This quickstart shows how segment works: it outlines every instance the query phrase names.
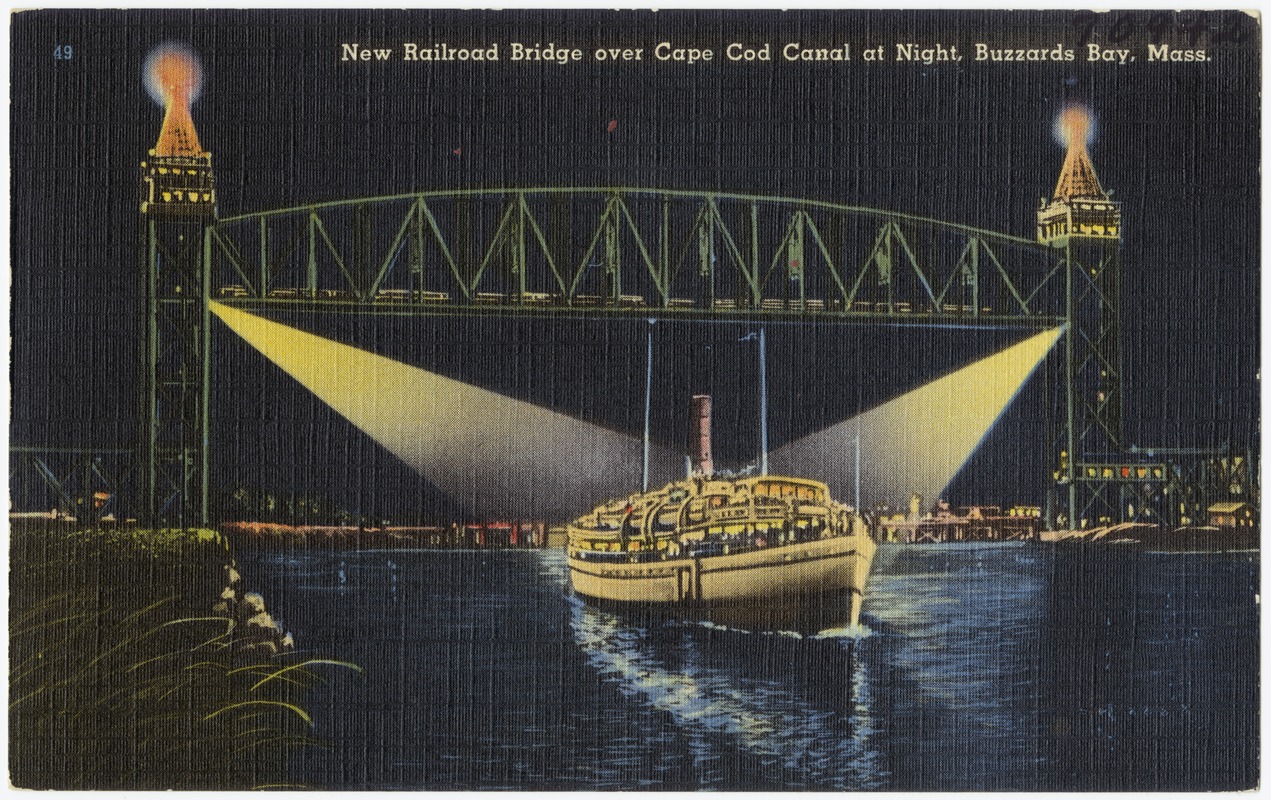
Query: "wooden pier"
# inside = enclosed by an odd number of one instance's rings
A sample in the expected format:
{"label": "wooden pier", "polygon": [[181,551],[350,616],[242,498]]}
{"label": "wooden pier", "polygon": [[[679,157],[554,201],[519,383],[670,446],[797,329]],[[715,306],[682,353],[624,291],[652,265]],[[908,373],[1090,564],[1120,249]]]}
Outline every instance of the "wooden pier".
{"label": "wooden pier", "polygon": [[914,544],[937,543],[1038,541],[1041,528],[1040,511],[1037,507],[1017,506],[1005,513],[997,506],[972,506],[951,508],[943,504],[934,511],[918,519],[907,519],[899,515],[891,518],[883,517],[879,522],[880,540]]}

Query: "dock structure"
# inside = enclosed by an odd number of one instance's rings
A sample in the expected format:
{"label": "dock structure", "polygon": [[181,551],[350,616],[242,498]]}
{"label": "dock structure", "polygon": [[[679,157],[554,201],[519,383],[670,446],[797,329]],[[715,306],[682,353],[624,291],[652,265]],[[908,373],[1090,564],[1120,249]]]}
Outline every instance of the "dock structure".
{"label": "dock structure", "polygon": [[436,526],[388,526],[376,527],[349,525],[311,525],[299,526],[261,522],[227,522],[220,526],[221,531],[233,541],[268,547],[279,546],[322,547],[338,549],[538,549],[548,545],[548,534],[544,522],[527,522],[454,523]]}
{"label": "dock structure", "polygon": [[914,519],[895,518],[882,520],[880,526],[881,538],[887,541],[915,544],[934,543],[1039,541],[1041,528],[1040,508],[1028,506],[1017,506],[1004,513],[1000,507],[983,505],[952,507],[942,503],[937,509],[920,518]]}

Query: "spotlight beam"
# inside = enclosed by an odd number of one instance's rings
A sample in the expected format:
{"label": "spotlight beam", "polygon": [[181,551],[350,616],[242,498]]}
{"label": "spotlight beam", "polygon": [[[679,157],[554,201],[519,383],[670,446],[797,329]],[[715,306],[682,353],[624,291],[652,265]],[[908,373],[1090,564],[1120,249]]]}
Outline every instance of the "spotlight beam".
{"label": "spotlight beam", "polygon": [[854,502],[858,477],[861,506],[868,508],[885,503],[901,508],[913,492],[928,500],[938,497],[957,474],[1061,335],[1063,329],[1054,327],[902,395],[875,408],[779,448],[771,455],[774,471],[794,471],[825,479],[834,495]]}
{"label": "spotlight beam", "polygon": [[[210,310],[245,341],[364,433],[452,497],[467,514],[561,521],[603,498],[624,496],[638,486],[643,460],[640,439],[278,323],[214,302]],[[1061,327],[1041,333],[911,391],[880,406],[777,449],[770,456],[773,472],[821,477],[838,497],[854,499],[859,472],[862,505],[901,504],[915,491],[929,500],[938,496],[959,471],[1060,336]],[[651,454],[661,474],[676,474],[680,452],[655,446]]]}
{"label": "spotlight beam", "polygon": [[[643,440],[515,399],[213,302],[210,310],[245,341],[364,433],[449,495],[470,515],[562,521],[606,498],[625,496],[639,485],[643,460]],[[678,453],[654,445],[652,454],[664,474],[671,474],[679,460]]]}

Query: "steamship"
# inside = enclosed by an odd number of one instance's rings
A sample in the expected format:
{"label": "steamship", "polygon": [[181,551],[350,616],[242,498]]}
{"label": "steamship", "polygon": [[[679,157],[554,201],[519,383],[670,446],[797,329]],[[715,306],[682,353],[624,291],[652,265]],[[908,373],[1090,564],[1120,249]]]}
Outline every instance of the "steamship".
{"label": "steamship", "polygon": [[585,599],[606,604],[705,611],[712,620],[767,618],[814,604],[820,612],[833,609],[857,626],[865,587],[876,545],[858,511],[833,499],[825,483],[807,478],[771,475],[727,476],[714,474],[710,454],[710,396],[694,396],[694,431],[689,473],[684,479],[602,504],[568,524],[567,559],[573,590]]}

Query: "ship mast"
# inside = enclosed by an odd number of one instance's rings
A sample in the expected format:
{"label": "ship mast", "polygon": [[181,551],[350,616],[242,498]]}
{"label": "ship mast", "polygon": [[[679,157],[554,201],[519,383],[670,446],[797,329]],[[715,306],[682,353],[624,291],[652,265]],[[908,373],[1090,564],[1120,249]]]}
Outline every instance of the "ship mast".
{"label": "ship mast", "polygon": [[762,475],[768,475],[768,442],[767,419],[767,406],[765,344],[765,329],[760,326],[759,335],[760,419],[761,435],[760,471]]}
{"label": "ship mast", "polygon": [[652,350],[653,346],[652,331],[656,320],[650,319],[647,332],[646,371],[646,392],[644,418],[643,459],[642,482],[642,493],[647,493],[649,486],[650,434],[650,415],[652,368]]}
{"label": "ship mast", "polygon": [[854,457],[855,461],[854,470],[855,496],[855,509],[859,513],[861,508],[860,501],[860,483],[861,479],[860,470],[861,457],[860,418],[860,413],[856,415],[855,435],[855,452]]}

